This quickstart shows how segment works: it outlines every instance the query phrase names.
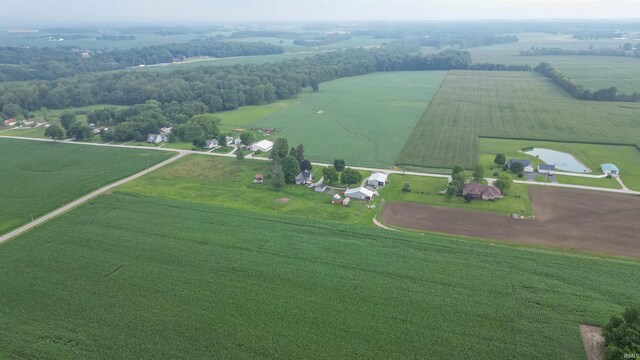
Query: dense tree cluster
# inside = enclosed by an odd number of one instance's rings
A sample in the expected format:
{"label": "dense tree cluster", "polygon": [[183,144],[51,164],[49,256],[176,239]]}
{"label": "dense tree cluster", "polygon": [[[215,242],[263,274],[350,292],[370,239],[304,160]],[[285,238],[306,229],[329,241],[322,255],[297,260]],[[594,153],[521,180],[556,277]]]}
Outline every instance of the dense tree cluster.
{"label": "dense tree cluster", "polygon": [[615,359],[636,358],[640,351],[640,306],[637,305],[626,308],[622,316],[613,316],[604,328],[603,333],[605,340],[605,351],[606,359]]}
{"label": "dense tree cluster", "polygon": [[51,81],[37,81],[0,85],[0,107],[10,103],[16,104],[27,110],[36,110],[43,106],[55,109],[100,104],[128,105],[141,104],[149,100],[156,100],[162,103],[176,102],[181,103],[197,101],[205,104],[210,112],[235,109],[240,106],[262,104],[296,96],[301,89],[310,85],[313,80],[319,82],[380,71],[467,69],[472,59],[468,52],[450,51],[427,55],[407,52],[394,46],[379,49],[353,49],[322,54],[310,58],[289,60],[272,64],[252,64],[223,67],[213,66],[179,70],[168,73],[131,71],[87,74]]}
{"label": "dense tree cluster", "polygon": [[636,92],[630,95],[624,94],[618,94],[616,87],[605,88],[594,91],[590,90],[570,79],[547,63],[540,63],[534,70],[546,76],[576,99],[600,101],[614,101],[635,102],[640,101],[640,93]]}
{"label": "dense tree cluster", "polygon": [[281,47],[265,43],[221,41],[216,39],[198,39],[186,43],[158,45],[148,47],[105,51],[101,50],[91,51],[83,56],[83,50],[72,47],[47,47],[43,48],[29,47],[0,47],[0,82],[12,81],[45,80],[51,80],[86,73],[122,69],[142,65],[147,65],[172,62],[177,59],[201,56],[221,57],[281,54],[285,50]]}

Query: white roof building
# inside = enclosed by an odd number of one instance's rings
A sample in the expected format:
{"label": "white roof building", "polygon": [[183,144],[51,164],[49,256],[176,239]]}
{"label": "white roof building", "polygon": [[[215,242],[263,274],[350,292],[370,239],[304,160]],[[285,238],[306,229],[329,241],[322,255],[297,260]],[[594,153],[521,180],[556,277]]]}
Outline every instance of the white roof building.
{"label": "white roof building", "polygon": [[268,140],[262,140],[260,141],[255,143],[251,145],[251,151],[255,152],[256,151],[267,152],[271,150],[274,144],[274,143]]}
{"label": "white roof building", "polygon": [[386,184],[388,175],[384,173],[380,172],[375,172],[368,178],[367,183],[367,185],[374,186],[383,186]]}
{"label": "white roof building", "polygon": [[362,200],[367,200],[373,198],[374,194],[374,192],[364,187],[359,187],[351,189],[347,189],[344,194],[347,197]]}

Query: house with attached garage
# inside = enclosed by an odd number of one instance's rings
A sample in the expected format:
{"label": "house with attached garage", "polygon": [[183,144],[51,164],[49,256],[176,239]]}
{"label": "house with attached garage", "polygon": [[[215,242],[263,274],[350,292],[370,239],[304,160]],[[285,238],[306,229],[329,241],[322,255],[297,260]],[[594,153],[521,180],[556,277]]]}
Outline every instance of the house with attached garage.
{"label": "house with attached garage", "polygon": [[530,162],[529,160],[514,159],[510,159],[507,163],[506,166],[507,168],[511,168],[512,164],[516,163],[520,163],[523,165],[524,171],[529,173],[534,172],[534,168]]}
{"label": "house with attached garage", "polygon": [[345,197],[347,197],[359,200],[369,200],[373,198],[374,194],[374,192],[364,187],[356,187],[358,188],[348,189],[344,192]]}
{"label": "house with attached garage", "polygon": [[502,197],[501,191],[497,188],[493,186],[489,186],[475,183],[470,183],[463,186],[463,196],[471,196],[472,198],[484,200],[493,200],[498,199]]}
{"label": "house with attached garage", "polygon": [[367,180],[367,185],[375,187],[381,187],[385,185],[386,185],[388,176],[387,174],[380,172],[375,172],[371,174],[371,175]]}
{"label": "house with attached garage", "polygon": [[601,168],[604,174],[615,176],[615,175],[619,175],[620,170],[619,170],[617,166],[611,163],[607,163],[605,164],[601,164]]}
{"label": "house with attached garage", "polygon": [[546,174],[553,175],[556,169],[556,167],[555,165],[547,164],[542,164],[538,165],[538,173],[542,174]]}

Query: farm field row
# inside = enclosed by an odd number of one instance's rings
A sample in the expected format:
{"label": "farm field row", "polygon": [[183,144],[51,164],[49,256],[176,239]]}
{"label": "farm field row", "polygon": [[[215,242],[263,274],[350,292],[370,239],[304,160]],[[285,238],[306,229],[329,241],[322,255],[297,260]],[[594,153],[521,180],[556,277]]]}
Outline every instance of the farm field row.
{"label": "farm field row", "polygon": [[[518,140],[479,138],[479,162],[487,169],[493,168],[489,172],[497,171],[502,173],[502,169],[493,163],[496,153],[504,153],[508,159],[514,158],[530,160],[536,166],[543,162],[536,157],[525,154],[520,150],[532,147],[550,149],[569,153],[593,171],[591,174],[596,175],[602,174],[600,165],[604,163],[614,163],[620,170],[620,176],[626,186],[633,190],[640,191],[640,151],[632,146],[622,146],[590,144]],[[591,179],[567,176],[560,176],[558,180],[562,183],[613,188],[621,188],[615,179]]]}
{"label": "farm field row", "polygon": [[640,296],[640,290],[632,285],[637,277],[638,263],[526,250],[434,235],[416,235],[293,216],[255,213],[216,206],[117,192],[101,197],[0,246],[1,324],[0,357],[37,358],[229,358],[307,358],[322,355],[328,358],[364,357],[369,358],[413,357],[423,353],[435,358],[466,359],[470,353],[479,358],[506,359],[531,357],[585,359],[578,324],[584,323],[600,325]]}
{"label": "farm field row", "polygon": [[390,166],[395,164],[399,154],[427,105],[438,89],[447,72],[428,71],[426,72],[406,72],[376,73],[368,75],[336,80],[321,84],[320,91],[303,98],[299,103],[267,116],[254,125],[261,128],[275,128],[279,130],[278,136],[286,137],[290,144],[304,143],[308,159],[321,162],[332,162],[335,157],[344,158],[350,165],[371,166]]}
{"label": "farm field row", "polygon": [[451,71],[434,97],[402,151],[398,163],[407,165],[431,167],[450,167],[459,162],[470,169],[478,163],[478,136],[493,136],[509,138],[530,138],[563,141],[574,141],[635,144],[640,135],[640,122],[637,116],[640,104],[628,103],[579,101],[572,98],[549,80],[535,73],[522,72]]}
{"label": "farm field row", "polygon": [[0,153],[5,155],[0,158],[0,181],[2,185],[0,192],[0,235],[77,198],[102,186],[140,171],[173,155],[167,152],[149,151],[51,143],[0,138]]}

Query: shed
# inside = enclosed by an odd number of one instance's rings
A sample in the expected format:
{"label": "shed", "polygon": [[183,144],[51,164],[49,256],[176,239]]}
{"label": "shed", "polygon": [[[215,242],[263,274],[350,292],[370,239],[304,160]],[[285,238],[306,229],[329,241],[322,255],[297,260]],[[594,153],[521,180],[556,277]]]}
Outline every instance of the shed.
{"label": "shed", "polygon": [[161,134],[149,134],[147,140],[148,144],[149,143],[157,144],[166,140],[165,136]]}

